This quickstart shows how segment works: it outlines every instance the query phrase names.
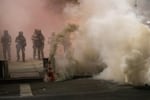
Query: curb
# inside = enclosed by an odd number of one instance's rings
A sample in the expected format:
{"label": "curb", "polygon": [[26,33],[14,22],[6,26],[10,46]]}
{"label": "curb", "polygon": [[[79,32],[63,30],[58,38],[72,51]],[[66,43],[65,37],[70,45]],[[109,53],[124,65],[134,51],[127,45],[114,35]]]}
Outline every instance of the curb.
{"label": "curb", "polygon": [[0,84],[6,84],[19,83],[25,83],[38,82],[42,82],[43,80],[43,78],[41,77],[31,77],[29,78],[16,78],[4,79],[0,79]]}

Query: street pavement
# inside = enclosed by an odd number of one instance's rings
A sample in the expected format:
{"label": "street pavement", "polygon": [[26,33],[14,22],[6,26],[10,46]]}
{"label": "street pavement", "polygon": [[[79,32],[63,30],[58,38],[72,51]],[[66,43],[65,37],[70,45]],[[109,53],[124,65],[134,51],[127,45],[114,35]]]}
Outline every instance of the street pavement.
{"label": "street pavement", "polygon": [[[79,79],[69,80],[58,82],[51,82],[45,83],[41,81],[37,82],[22,83],[4,84],[0,84],[0,100],[142,100],[140,99],[146,100],[150,100],[150,87],[146,86],[140,87],[134,87],[129,85],[125,85],[111,82],[112,81],[96,80],[89,78],[82,78],[84,79]],[[28,95],[23,96],[19,93],[21,93],[20,86],[27,84],[26,85],[31,88],[29,92],[33,92]],[[27,90],[26,88],[25,91]]]}
{"label": "street pavement", "polygon": [[66,81],[46,82],[48,83],[43,82],[43,81],[41,74],[43,71],[43,66],[41,61],[30,61],[25,63],[21,62],[11,62],[9,65],[10,80],[6,81],[0,82],[0,100],[142,100],[140,99],[146,100],[150,100],[150,87],[148,86],[135,87],[128,85],[120,84],[109,81],[101,80],[97,80],[90,78],[84,78],[79,77],[75,79],[65,80]]}

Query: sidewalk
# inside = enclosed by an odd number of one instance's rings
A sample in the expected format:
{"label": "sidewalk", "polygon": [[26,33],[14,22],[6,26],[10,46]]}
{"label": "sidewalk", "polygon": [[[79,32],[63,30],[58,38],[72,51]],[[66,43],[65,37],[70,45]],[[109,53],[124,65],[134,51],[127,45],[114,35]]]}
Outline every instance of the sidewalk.
{"label": "sidewalk", "polygon": [[8,69],[10,74],[10,78],[16,79],[17,78],[26,78],[24,79],[31,78],[41,78],[42,77],[43,69],[43,62],[41,61],[35,60],[31,60],[33,61],[19,62],[10,62],[9,64],[9,68]]}

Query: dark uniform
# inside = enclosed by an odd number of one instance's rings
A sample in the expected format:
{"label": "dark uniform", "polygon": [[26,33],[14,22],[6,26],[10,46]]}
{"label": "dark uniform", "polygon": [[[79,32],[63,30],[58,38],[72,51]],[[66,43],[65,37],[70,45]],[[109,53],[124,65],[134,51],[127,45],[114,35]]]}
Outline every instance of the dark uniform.
{"label": "dark uniform", "polygon": [[26,40],[24,36],[23,37],[23,32],[19,32],[19,34],[16,38],[15,42],[16,42],[17,56],[17,61],[21,60],[20,59],[20,49],[22,52],[22,59],[24,63],[25,61],[25,54]]}
{"label": "dark uniform", "polygon": [[32,34],[33,47],[33,59],[36,59],[36,55],[38,48],[38,40],[39,42],[38,35],[38,30],[35,29],[33,36]]}
{"label": "dark uniform", "polygon": [[35,32],[32,36],[33,46],[33,57],[35,60],[36,54],[37,52],[38,54],[38,59],[41,60],[39,59],[44,58],[44,51],[43,53],[44,47],[44,41],[45,39],[41,31],[42,30],[35,30]]}
{"label": "dark uniform", "polygon": [[39,42],[38,45],[39,43],[38,50],[38,59],[44,58],[44,43],[45,39],[43,35],[41,30],[39,30],[38,33]]}
{"label": "dark uniform", "polygon": [[[1,41],[3,49],[3,55],[5,60],[10,60],[11,58],[11,51],[10,53],[11,49],[10,51],[11,41],[11,37],[6,29],[4,32],[4,34],[1,39]],[[7,56],[8,54],[8,58]]]}

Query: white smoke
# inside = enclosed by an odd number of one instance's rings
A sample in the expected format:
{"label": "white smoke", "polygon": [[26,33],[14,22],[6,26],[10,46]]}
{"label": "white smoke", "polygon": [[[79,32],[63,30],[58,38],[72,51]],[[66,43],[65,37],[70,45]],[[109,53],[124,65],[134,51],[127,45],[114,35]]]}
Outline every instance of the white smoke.
{"label": "white smoke", "polygon": [[[73,58],[83,64],[87,63],[87,68],[90,62],[100,63],[102,62],[106,63],[108,67],[101,73],[94,78],[113,80],[117,82],[126,82],[137,85],[148,83],[149,83],[149,76],[148,78],[149,70],[149,61],[150,47],[149,49],[150,41],[150,32],[148,27],[142,24],[140,20],[135,12],[134,5],[134,0],[80,0],[80,5],[74,7],[70,6],[67,6],[65,10],[67,13],[73,15],[72,11],[75,12],[75,16],[71,17],[74,19],[74,17],[78,17],[79,22],[80,26],[79,32],[76,36],[76,40],[74,42],[74,47]],[[97,61],[93,58],[98,57],[98,61]],[[88,61],[90,57],[92,60]],[[67,9],[71,9],[72,10],[67,10]]]}

